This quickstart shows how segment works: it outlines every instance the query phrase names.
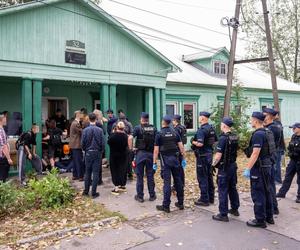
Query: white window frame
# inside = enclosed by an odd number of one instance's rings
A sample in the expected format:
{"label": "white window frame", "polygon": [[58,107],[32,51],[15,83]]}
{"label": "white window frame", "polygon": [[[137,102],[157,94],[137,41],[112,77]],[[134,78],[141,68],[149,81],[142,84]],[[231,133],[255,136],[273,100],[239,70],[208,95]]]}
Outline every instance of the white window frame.
{"label": "white window frame", "polygon": [[193,128],[189,129],[186,130],[189,132],[196,131],[197,129],[197,122],[198,124],[197,117],[198,117],[197,114],[197,102],[193,101],[183,101],[182,106],[182,117],[183,121],[182,121],[185,126],[184,121],[184,105],[192,105],[193,107]]}
{"label": "white window frame", "polygon": [[[220,74],[222,75],[226,75],[227,71],[227,69],[226,64],[221,62],[220,65]],[[222,65],[224,65],[224,69],[225,71],[226,72],[222,73]]]}
{"label": "white window frame", "polygon": [[[218,74],[219,76],[221,69],[221,62],[219,61],[214,61],[213,66],[213,70],[214,74]],[[218,68],[219,70],[219,72],[216,72],[216,64],[219,64]]]}
{"label": "white window frame", "polygon": [[174,113],[177,114],[179,113],[179,103],[175,101],[166,101],[166,106],[169,105],[173,105],[174,107]]}

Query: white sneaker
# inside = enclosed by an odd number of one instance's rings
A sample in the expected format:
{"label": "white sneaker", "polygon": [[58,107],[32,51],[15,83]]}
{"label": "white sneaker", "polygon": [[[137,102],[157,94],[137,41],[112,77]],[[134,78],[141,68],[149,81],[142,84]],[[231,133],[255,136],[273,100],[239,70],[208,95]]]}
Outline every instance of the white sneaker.
{"label": "white sneaker", "polygon": [[21,184],[23,186],[27,186],[27,182],[26,181],[22,181]]}

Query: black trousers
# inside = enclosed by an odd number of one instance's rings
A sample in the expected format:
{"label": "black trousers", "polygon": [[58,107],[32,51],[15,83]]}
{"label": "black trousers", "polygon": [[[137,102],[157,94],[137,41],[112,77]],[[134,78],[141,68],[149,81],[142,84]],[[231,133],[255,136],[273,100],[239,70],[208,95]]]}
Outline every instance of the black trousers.
{"label": "black trousers", "polygon": [[5,182],[8,177],[9,169],[10,167],[8,162],[6,158],[0,158],[0,181],[1,181]]}
{"label": "black trousers", "polygon": [[110,154],[110,168],[112,179],[113,184],[116,186],[124,186],[126,185],[127,177],[128,158],[128,154],[126,153],[122,155],[117,154],[119,155]]}

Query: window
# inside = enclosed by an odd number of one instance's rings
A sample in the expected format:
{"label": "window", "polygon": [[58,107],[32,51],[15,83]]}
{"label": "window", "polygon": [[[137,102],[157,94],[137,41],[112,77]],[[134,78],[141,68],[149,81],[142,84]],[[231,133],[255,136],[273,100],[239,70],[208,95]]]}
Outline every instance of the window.
{"label": "window", "polygon": [[221,65],[221,74],[224,74],[225,76],[226,72],[226,66],[223,62]]}
{"label": "window", "polygon": [[169,115],[173,116],[174,115],[177,113],[178,113],[178,103],[176,102],[167,102],[166,107],[166,114]]}
{"label": "window", "polygon": [[186,126],[187,130],[195,130],[197,125],[196,105],[196,103],[184,103],[183,105],[183,109],[184,125]]}
{"label": "window", "polygon": [[227,71],[226,73],[226,64],[222,62],[214,62],[214,73],[217,74],[226,75]]}
{"label": "window", "polygon": [[214,73],[216,74],[220,74],[220,63],[219,62],[215,62],[214,65]]}

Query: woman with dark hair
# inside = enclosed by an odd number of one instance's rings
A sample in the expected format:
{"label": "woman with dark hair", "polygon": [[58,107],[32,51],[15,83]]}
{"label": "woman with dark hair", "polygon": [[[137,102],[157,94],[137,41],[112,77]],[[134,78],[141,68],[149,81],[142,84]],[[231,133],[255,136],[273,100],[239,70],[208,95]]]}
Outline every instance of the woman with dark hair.
{"label": "woman with dark hair", "polygon": [[110,136],[108,140],[108,144],[110,147],[110,168],[112,177],[112,181],[115,186],[116,187],[112,190],[112,194],[117,195],[121,192],[125,192],[126,190],[127,173],[128,155],[128,151],[132,144],[132,137],[129,136],[124,132],[125,126],[124,122],[118,122],[113,132]]}

